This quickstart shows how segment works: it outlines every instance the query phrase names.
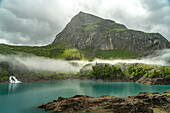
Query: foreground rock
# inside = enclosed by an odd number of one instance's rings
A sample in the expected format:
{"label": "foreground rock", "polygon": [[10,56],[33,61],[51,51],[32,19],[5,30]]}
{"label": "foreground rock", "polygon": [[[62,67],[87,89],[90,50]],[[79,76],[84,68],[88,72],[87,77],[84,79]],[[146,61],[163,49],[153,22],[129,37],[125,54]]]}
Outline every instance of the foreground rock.
{"label": "foreground rock", "polygon": [[59,112],[67,112],[71,113],[76,112],[95,112],[114,113],[148,113],[165,112],[169,113],[170,111],[170,90],[168,90],[163,93],[165,94],[153,93],[151,94],[147,92],[143,92],[139,94],[136,96],[131,96],[122,98],[111,96],[103,96],[96,98],[98,97],[91,97],[83,95],[77,95],[73,97],[69,98],[67,98],[59,97],[58,100],[54,100],[53,102],[49,102],[49,103],[38,106],[37,108],[42,108],[46,110],[46,111]]}

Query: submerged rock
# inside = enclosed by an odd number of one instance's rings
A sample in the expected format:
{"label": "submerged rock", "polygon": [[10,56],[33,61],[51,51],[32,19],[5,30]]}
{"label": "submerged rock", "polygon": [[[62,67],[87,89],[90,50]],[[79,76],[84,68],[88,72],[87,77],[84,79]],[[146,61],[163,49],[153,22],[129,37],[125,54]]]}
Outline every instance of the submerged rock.
{"label": "submerged rock", "polygon": [[67,98],[59,97],[58,100],[55,100],[46,104],[43,104],[37,107],[38,108],[42,108],[46,110],[46,111],[59,112],[67,112],[71,113],[80,112],[95,112],[114,113],[154,113],[155,111],[155,109],[159,109],[159,111],[170,112],[170,99],[169,90],[164,93],[165,94],[154,93],[142,92],[140,93],[136,96],[122,97],[124,98],[118,97],[110,96],[92,97],[84,95],[77,95],[73,97],[69,98]]}

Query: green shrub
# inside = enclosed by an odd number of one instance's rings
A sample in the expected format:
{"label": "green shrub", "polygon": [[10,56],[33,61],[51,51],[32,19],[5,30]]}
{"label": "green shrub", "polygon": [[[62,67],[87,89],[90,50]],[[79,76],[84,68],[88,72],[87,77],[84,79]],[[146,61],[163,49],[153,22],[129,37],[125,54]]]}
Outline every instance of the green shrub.
{"label": "green shrub", "polygon": [[149,77],[153,78],[160,77],[169,77],[170,73],[170,68],[169,66],[165,66],[151,65],[141,64],[135,63],[137,64],[128,64],[127,68],[126,68],[128,73],[130,74],[128,75],[132,75],[132,77],[138,76]]}
{"label": "green shrub", "polygon": [[124,76],[124,75],[120,67],[112,66],[114,65],[102,64],[98,64],[92,67],[92,72],[91,70],[88,74],[88,76],[102,77],[106,78],[104,77],[113,77],[120,76]]}
{"label": "green shrub", "polygon": [[165,77],[170,77],[170,75],[166,75]]}
{"label": "green shrub", "polygon": [[153,94],[149,94],[148,96],[153,96]]}

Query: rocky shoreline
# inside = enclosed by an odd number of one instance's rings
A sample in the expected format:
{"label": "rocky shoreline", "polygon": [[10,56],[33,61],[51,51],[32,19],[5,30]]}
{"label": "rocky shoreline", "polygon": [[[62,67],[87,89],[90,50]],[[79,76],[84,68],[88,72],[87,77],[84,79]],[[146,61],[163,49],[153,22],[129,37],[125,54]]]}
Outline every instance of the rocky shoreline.
{"label": "rocky shoreline", "polygon": [[[17,76],[17,78],[19,81],[26,82],[41,82],[54,81],[56,81],[67,80],[71,77],[59,78],[55,76]],[[9,83],[9,80],[0,80],[0,84],[5,83]]]}
{"label": "rocky shoreline", "polygon": [[[101,78],[96,78],[84,76],[75,77],[77,76],[75,76],[59,78],[55,76],[19,76],[16,78],[20,81],[25,82],[39,82],[54,81],[69,80],[87,80],[98,81],[113,82],[134,82],[143,84],[152,85],[170,85],[170,78],[146,78],[142,77],[137,79],[133,79],[129,77],[117,77]],[[9,80],[0,80],[0,84],[3,83],[9,83]]]}
{"label": "rocky shoreline", "polygon": [[142,92],[137,95],[138,96],[119,97],[110,96],[92,97],[84,95],[77,95],[73,97],[69,98],[59,97],[58,100],[53,100],[53,102],[50,102],[46,104],[43,104],[39,106],[36,107],[38,108],[45,109],[45,111],[60,112],[78,113],[79,112],[95,112],[114,113],[169,113],[170,111],[170,90],[168,90],[163,93],[165,94],[154,93]]}
{"label": "rocky shoreline", "polygon": [[97,78],[85,77],[80,77],[76,79],[83,80],[91,80],[98,81],[113,82],[133,82],[142,84],[153,85],[170,85],[170,78],[145,78],[143,77],[136,79],[128,77],[113,77],[115,78],[111,77],[102,79],[104,78],[99,78],[95,79]]}

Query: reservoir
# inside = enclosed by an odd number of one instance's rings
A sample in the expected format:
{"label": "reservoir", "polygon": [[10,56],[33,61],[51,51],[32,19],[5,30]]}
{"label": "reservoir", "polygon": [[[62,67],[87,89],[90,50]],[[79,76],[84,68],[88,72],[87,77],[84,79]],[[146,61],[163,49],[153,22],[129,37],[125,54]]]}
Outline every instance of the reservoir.
{"label": "reservoir", "polygon": [[77,95],[86,95],[94,97],[99,97],[105,95],[107,95],[119,97],[136,96],[137,95],[141,92],[148,92],[152,93],[155,92],[162,93],[167,90],[170,89],[170,85],[147,85],[129,82],[105,82],[99,81],[79,80],[66,80],[62,81],[42,82],[22,83],[21,83],[0,84],[0,113],[48,113],[43,110],[35,108],[36,106],[47,103],[54,100],[58,100],[56,99],[61,96],[64,97],[71,97]]}

